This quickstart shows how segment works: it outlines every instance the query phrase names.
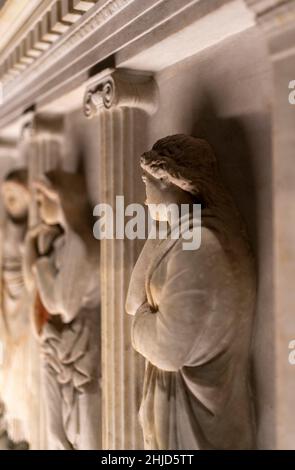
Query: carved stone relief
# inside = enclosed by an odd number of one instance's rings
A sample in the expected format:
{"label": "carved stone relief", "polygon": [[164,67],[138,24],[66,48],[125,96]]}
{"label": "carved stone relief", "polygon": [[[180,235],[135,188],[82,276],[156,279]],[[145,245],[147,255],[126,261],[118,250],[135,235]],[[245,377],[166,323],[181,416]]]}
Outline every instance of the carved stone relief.
{"label": "carved stone relief", "polygon": [[[221,184],[214,155],[210,147],[205,141],[184,135],[177,135],[162,139],[156,143],[151,151],[143,154],[141,161],[146,186],[147,204],[192,204],[197,203],[202,204],[201,233],[201,247],[196,250],[184,251],[182,245],[184,234],[178,240],[172,237],[159,241],[157,246],[152,249],[148,240],[136,264],[131,280],[127,301],[128,314],[134,315],[132,330],[133,346],[147,361],[140,415],[140,419],[144,434],[146,449],[252,449],[255,444],[253,414],[248,373],[252,322],[255,304],[255,274],[253,260],[243,224],[230,197]],[[158,216],[158,220],[165,220],[163,213]]]}
{"label": "carved stone relief", "polygon": [[28,285],[36,284],[37,296],[35,306],[35,327],[40,338],[42,354],[43,381],[46,406],[46,420],[48,432],[48,445],[50,449],[97,449],[100,445],[99,428],[100,414],[100,388],[99,384],[100,370],[100,348],[99,333],[100,329],[99,308],[100,301],[99,286],[99,246],[92,235],[91,224],[91,212],[88,204],[84,182],[80,176],[58,170],[47,173],[43,179],[34,183],[40,214],[40,224],[29,231],[26,240],[25,260]]}
{"label": "carved stone relief", "polygon": [[25,287],[22,268],[24,241],[27,228],[30,197],[27,180],[27,170],[21,169],[9,172],[2,186],[2,194],[6,215],[1,227],[1,252],[0,256],[1,276],[0,292],[1,312],[1,339],[3,347],[3,361],[1,373],[0,395],[4,405],[3,424],[13,448],[26,448],[31,441],[30,405],[32,399],[30,365],[30,346],[29,297]]}

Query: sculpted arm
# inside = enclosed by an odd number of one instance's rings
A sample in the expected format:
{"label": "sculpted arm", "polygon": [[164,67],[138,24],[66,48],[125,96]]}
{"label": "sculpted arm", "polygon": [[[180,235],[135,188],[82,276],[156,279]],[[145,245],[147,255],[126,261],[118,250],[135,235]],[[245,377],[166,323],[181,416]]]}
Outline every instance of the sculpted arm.
{"label": "sculpted arm", "polygon": [[167,267],[167,276],[162,291],[157,311],[153,312],[152,308],[146,303],[138,309],[133,323],[132,338],[134,348],[153,364],[162,370],[175,371],[186,365],[197,365],[207,361],[222,350],[233,331],[232,327],[233,321],[231,313],[226,311],[226,305],[220,305],[219,295],[223,285],[223,281],[228,274],[230,269],[220,244],[213,234],[205,228],[201,248],[195,251],[183,251],[181,240],[177,242],[177,246],[171,252]]}
{"label": "sculpted arm", "polygon": [[61,265],[59,270],[55,269],[49,258],[44,257],[39,259],[36,264],[36,277],[37,285],[44,303],[49,312],[61,315],[65,323],[72,321],[79,313],[87,287],[91,273],[88,262],[86,250],[82,242],[77,235],[71,233],[66,239],[62,255]]}

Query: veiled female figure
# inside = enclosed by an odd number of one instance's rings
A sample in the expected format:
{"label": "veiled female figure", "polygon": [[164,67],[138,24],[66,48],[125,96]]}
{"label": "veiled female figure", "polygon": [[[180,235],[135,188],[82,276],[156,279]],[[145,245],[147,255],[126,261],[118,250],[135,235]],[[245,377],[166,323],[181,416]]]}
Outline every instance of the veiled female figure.
{"label": "veiled female figure", "polygon": [[10,172],[6,177],[2,185],[2,196],[4,204],[5,214],[1,229],[0,252],[1,277],[0,290],[1,312],[1,338],[3,349],[3,362],[1,369],[1,379],[0,394],[4,407],[4,423],[12,448],[26,448],[31,439],[30,424],[30,410],[32,394],[30,348],[31,331],[29,318],[30,300],[24,284],[23,269],[23,260],[24,242],[27,229],[28,209],[30,200],[30,196],[27,185],[27,172],[23,169],[18,169]]}
{"label": "veiled female figure", "polygon": [[[168,220],[167,208],[171,203],[179,205],[186,204],[192,209],[194,203],[202,204],[201,233],[201,244],[198,250],[183,250],[184,232],[178,240],[171,237],[160,241],[151,249],[151,240],[147,241],[132,274],[126,306],[129,314],[134,315],[132,338],[134,348],[147,359],[140,417],[146,449],[252,449],[254,445],[254,426],[249,378],[249,360],[253,315],[255,304],[255,273],[253,260],[243,223],[229,195],[221,184],[213,151],[205,141],[184,135],[175,135],[160,140],[141,158],[148,205],[153,218],[163,221]],[[161,210],[155,212],[152,204],[162,204]]]}
{"label": "veiled female figure", "polygon": [[72,449],[85,450],[98,449],[100,444],[100,315],[99,270],[99,247],[92,234],[90,207],[87,200],[85,184],[80,176],[60,171],[52,171],[35,184],[36,196],[40,210],[41,224],[28,233],[26,248],[26,276],[28,284],[35,285],[37,289],[35,316],[36,329],[40,337],[43,352],[44,388],[48,434],[49,449]]}

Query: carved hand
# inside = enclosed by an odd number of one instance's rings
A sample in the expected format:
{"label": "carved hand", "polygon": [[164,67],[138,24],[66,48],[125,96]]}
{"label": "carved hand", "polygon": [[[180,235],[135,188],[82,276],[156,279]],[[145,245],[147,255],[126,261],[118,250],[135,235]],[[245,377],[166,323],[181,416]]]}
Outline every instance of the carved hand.
{"label": "carved hand", "polygon": [[23,262],[24,281],[28,290],[31,291],[34,289],[35,285],[34,267],[37,260],[39,256],[38,249],[38,238],[40,234],[44,232],[46,226],[42,224],[32,228],[27,232],[25,240],[25,246]]}
{"label": "carved hand", "polygon": [[136,312],[136,316],[140,316],[141,314],[150,313],[156,313],[156,312],[150,305],[146,300],[137,310]]}

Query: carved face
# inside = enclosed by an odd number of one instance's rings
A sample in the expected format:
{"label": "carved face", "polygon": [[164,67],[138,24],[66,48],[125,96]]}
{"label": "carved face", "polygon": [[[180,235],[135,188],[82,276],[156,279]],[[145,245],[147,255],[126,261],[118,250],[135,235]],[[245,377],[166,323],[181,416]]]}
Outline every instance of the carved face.
{"label": "carved face", "polygon": [[167,186],[163,179],[158,179],[154,177],[147,172],[143,171],[142,179],[145,184],[146,190],[146,198],[145,203],[148,207],[152,219],[160,221],[167,221],[165,206],[164,204],[168,202],[167,197]]}
{"label": "carved face", "polygon": [[2,194],[5,208],[9,215],[10,215],[16,219],[20,219],[24,218],[27,214],[30,200],[30,195],[28,189],[20,183],[13,181],[5,181],[2,186]]}
{"label": "carved face", "polygon": [[57,194],[52,191],[48,191],[39,183],[38,186],[36,184],[36,197],[38,204],[39,208],[40,216],[43,222],[48,225],[56,225],[60,223],[62,219],[62,213],[59,199]]}
{"label": "carved face", "polygon": [[169,211],[167,211],[168,206],[172,204],[189,204],[193,203],[193,199],[191,195],[169,181],[168,178],[156,178],[147,172],[143,171],[142,179],[146,187],[146,199],[145,204],[148,206],[150,214],[153,220],[162,221],[169,221]]}

